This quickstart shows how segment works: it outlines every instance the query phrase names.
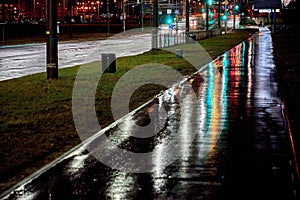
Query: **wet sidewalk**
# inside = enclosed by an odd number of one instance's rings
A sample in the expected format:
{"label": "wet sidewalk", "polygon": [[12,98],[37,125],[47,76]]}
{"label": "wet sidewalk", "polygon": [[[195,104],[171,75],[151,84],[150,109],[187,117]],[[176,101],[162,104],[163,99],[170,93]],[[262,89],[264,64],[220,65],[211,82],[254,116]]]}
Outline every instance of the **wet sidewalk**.
{"label": "wet sidewalk", "polygon": [[[190,199],[275,199],[286,200],[299,198],[295,189],[297,182],[292,144],[286,124],[284,113],[284,106],[281,99],[275,66],[272,53],[272,44],[270,32],[267,28],[261,28],[258,34],[243,42],[202,68],[199,72],[173,86],[144,106],[111,126],[102,130],[65,156],[60,158],[23,181],[1,196],[4,199]],[[159,130],[156,135],[149,137],[136,137],[145,130],[137,128],[135,124],[148,125],[150,118],[153,123],[147,127],[152,130]],[[107,137],[116,148],[110,147],[104,148],[107,144]],[[125,154],[129,151],[135,153]]]}

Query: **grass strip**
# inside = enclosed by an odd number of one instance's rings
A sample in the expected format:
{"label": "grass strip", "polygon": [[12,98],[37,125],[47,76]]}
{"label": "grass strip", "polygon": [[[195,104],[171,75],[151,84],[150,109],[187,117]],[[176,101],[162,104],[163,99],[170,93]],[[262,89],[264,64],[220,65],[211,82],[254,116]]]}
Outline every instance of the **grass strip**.
{"label": "grass strip", "polygon": [[[58,80],[46,80],[46,73],[41,73],[10,80],[0,82],[0,164],[0,192],[3,192],[27,176],[81,142],[75,130],[72,113],[72,92],[76,76],[80,66],[76,66],[68,68],[59,69],[59,76]],[[113,119],[110,106],[111,95],[115,85],[122,76],[128,71],[139,65],[152,62],[158,63],[173,67],[176,70],[184,75],[189,75],[195,72],[195,68],[189,63],[183,59],[178,59],[171,53],[167,51],[155,50],[140,55],[118,58],[117,61],[117,73],[105,73],[101,78],[97,87],[95,107],[98,119],[102,128],[112,123]],[[228,34],[205,40],[199,41],[212,58],[215,58],[246,39],[257,30],[249,29],[243,30],[236,30]],[[136,90],[132,96],[130,102],[130,109],[132,110],[152,98],[161,91],[165,89],[165,87],[152,84],[147,84]],[[90,63],[85,66],[98,66],[98,63]]]}

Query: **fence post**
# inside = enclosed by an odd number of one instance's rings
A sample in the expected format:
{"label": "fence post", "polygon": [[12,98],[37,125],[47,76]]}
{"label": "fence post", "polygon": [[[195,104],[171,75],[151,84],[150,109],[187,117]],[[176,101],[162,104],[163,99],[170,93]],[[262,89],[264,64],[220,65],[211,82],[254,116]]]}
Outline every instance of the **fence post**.
{"label": "fence post", "polygon": [[162,35],[160,33],[159,38],[159,47],[162,48]]}
{"label": "fence post", "polygon": [[158,41],[157,36],[158,38],[158,31],[156,27],[152,32],[152,49],[157,49],[158,47]]}

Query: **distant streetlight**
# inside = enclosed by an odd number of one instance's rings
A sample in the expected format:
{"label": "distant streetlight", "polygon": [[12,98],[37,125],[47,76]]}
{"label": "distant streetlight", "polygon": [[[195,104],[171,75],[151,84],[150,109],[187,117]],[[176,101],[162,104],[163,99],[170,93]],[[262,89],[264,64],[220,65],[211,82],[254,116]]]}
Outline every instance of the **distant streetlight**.
{"label": "distant streetlight", "polygon": [[70,0],[68,2],[69,17],[69,36],[71,39],[72,35],[72,25],[73,11],[73,3],[75,2],[71,2]]}
{"label": "distant streetlight", "polygon": [[206,0],[206,30],[209,30],[209,6],[212,5],[212,0]]}
{"label": "distant streetlight", "polygon": [[108,36],[110,31],[109,28],[110,28],[109,25],[110,27],[109,22],[110,15],[109,6],[109,0],[107,0],[107,34]]}
{"label": "distant streetlight", "polygon": [[34,14],[34,20],[36,17],[36,5],[35,0],[33,0],[33,5],[34,11],[33,16]]}
{"label": "distant streetlight", "polygon": [[[126,29],[126,6],[130,6],[130,4],[132,8],[132,12],[134,12],[134,4],[136,3],[131,3],[126,1],[128,0],[123,0],[122,6],[122,10],[123,14],[122,13],[123,17],[122,19],[123,21],[123,30],[125,33]],[[129,8],[127,10],[130,14],[130,8]]]}
{"label": "distant streetlight", "polygon": [[63,17],[65,17],[65,12],[66,2],[65,1],[67,0],[63,0],[62,13]]}
{"label": "distant streetlight", "polygon": [[236,19],[235,11],[236,7],[235,8],[236,1],[234,0],[234,2],[233,7],[234,5],[233,10],[233,29],[235,29],[235,25]]}
{"label": "distant streetlight", "polygon": [[153,27],[157,28],[156,29],[156,31],[159,25],[158,21],[159,23],[158,16],[158,0],[154,0],[153,3]]}
{"label": "distant streetlight", "polygon": [[98,7],[98,19],[100,15],[100,1],[97,1]]}
{"label": "distant streetlight", "polygon": [[218,28],[221,29],[221,0],[218,0]]}
{"label": "distant streetlight", "polygon": [[123,30],[125,33],[126,29],[126,23],[125,25],[126,21],[125,22],[126,19],[126,14],[125,9],[126,3],[125,5],[125,0],[123,0]]}
{"label": "distant streetlight", "polygon": [[210,29],[209,28],[209,23],[208,22],[209,18],[208,14],[209,16],[209,7],[208,9],[209,5],[208,0],[206,2],[205,8],[206,6],[206,21],[205,19],[206,25],[206,30]]}
{"label": "distant streetlight", "polygon": [[158,16],[158,0],[154,0],[153,3],[153,28],[154,26],[153,35],[152,48],[155,49],[157,49],[158,45],[158,38],[157,40],[158,32],[159,21]]}
{"label": "distant streetlight", "polygon": [[144,11],[143,4],[143,0],[141,0],[141,25],[142,27],[141,32],[143,32],[143,27],[144,25],[143,26],[144,20],[143,21],[144,18]]}
{"label": "distant streetlight", "polygon": [[190,11],[189,4],[189,0],[187,0],[185,1],[186,5],[186,33],[189,33],[190,30],[189,29],[190,24],[189,21],[189,12],[190,14],[189,9]]}

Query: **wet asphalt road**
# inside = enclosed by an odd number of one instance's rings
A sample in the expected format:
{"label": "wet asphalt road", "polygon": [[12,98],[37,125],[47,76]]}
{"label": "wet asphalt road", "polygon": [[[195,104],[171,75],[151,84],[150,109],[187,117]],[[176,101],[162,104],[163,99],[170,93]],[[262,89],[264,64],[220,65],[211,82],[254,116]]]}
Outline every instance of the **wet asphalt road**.
{"label": "wet asphalt road", "polygon": [[[96,61],[101,61],[101,53],[115,53],[117,57],[124,56],[135,55],[150,50],[151,46],[151,34],[147,33],[143,34],[133,34],[129,31],[124,35],[121,33],[104,40],[94,41],[90,41],[60,42],[58,45],[58,68],[64,68],[91,62]],[[7,80],[37,73],[46,72],[46,44],[40,44],[15,45],[0,47],[0,81]]]}
{"label": "wet asphalt road", "polygon": [[[272,55],[272,43],[270,33],[267,28],[261,28],[259,34],[255,35],[249,40],[243,42],[206,66],[201,70],[201,75],[197,73],[193,76],[168,89],[164,94],[157,97],[151,103],[136,114],[127,116],[121,123],[126,126],[128,132],[123,132],[115,126],[102,130],[98,134],[67,156],[62,158],[42,171],[26,179],[10,191],[3,199],[205,199],[279,199],[283,200],[296,199],[294,187],[296,176],[292,167],[293,155],[291,149],[291,144],[283,112],[283,106],[280,96],[274,62]],[[111,158],[112,162],[118,159],[113,151],[102,152],[97,150],[97,146],[102,144],[106,135],[115,146],[138,153],[153,152],[150,159],[145,159],[143,163],[138,163],[135,167],[151,167],[152,172],[142,173],[132,173],[110,168],[97,159],[97,154]],[[149,116],[154,113],[155,119],[167,118],[167,122],[157,135],[147,138],[137,138],[130,136],[135,130],[132,121],[142,124],[147,123]],[[170,163],[166,157],[170,158],[174,157],[179,158]],[[124,163],[124,169],[132,167],[130,163]],[[176,139],[174,143],[169,142]]]}

